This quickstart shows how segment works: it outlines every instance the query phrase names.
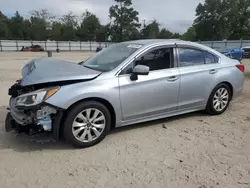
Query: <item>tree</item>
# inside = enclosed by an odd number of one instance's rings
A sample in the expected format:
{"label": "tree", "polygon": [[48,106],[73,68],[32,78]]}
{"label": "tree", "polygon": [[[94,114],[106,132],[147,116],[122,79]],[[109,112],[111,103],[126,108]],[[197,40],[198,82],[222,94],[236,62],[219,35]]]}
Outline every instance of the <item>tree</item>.
{"label": "tree", "polygon": [[32,39],[31,38],[32,29],[31,28],[31,24],[30,20],[26,19],[25,21],[24,19],[23,32],[23,39],[28,40]]}
{"label": "tree", "polygon": [[120,41],[129,40],[134,34],[137,29],[137,32],[140,26],[139,19],[138,17],[139,13],[132,8],[132,0],[116,0],[114,1],[118,4],[110,7],[109,12],[109,16],[113,23],[111,27],[112,34],[112,38],[116,41]]}
{"label": "tree", "polygon": [[196,32],[194,27],[192,26],[189,28],[188,29],[182,36],[182,39],[192,41],[196,40]]}
{"label": "tree", "polygon": [[61,32],[62,40],[75,40],[77,39],[76,32],[78,25],[76,20],[76,16],[71,12],[70,12],[67,14],[62,16],[61,20],[63,24],[63,26]]}
{"label": "tree", "polygon": [[34,10],[30,11],[31,16],[34,17],[44,20],[47,22],[49,22],[54,19],[55,19],[55,16],[46,9],[41,9],[37,10]]}
{"label": "tree", "polygon": [[224,0],[223,1],[219,0],[205,0],[205,4],[199,4],[196,9],[196,15],[197,17],[194,22],[194,26],[197,36],[198,40],[219,40],[223,38],[227,37],[227,29],[225,23],[227,19],[226,14],[225,16],[226,5]]}
{"label": "tree", "polygon": [[142,33],[142,38],[147,39],[154,39],[158,38],[160,31],[159,27],[160,25],[155,19],[153,22],[147,25],[144,25],[144,28],[142,30],[141,35]]}
{"label": "tree", "polygon": [[248,35],[249,25],[249,15],[248,8],[250,5],[250,0],[205,0],[205,4],[199,4],[196,9],[196,15],[197,17],[194,22],[194,26],[196,34],[197,39],[202,40],[211,40],[232,39],[239,39],[244,38]]}
{"label": "tree", "polygon": [[250,6],[250,1],[248,0],[239,0],[235,1],[231,0],[228,0],[227,3],[227,11],[228,9],[227,15],[228,21],[229,19],[228,26],[228,39],[230,40],[247,38],[249,36],[250,24],[249,25],[250,14],[248,10],[248,9]]}
{"label": "tree", "polygon": [[[55,16],[50,12],[46,9],[41,9],[37,10],[34,10],[30,11],[31,18],[33,18],[33,24],[36,24],[32,26],[36,28],[36,34],[32,34],[34,38],[35,35],[35,38],[50,38],[50,37],[52,34],[52,25],[55,18]],[[40,32],[38,28],[42,28],[42,30]],[[46,30],[45,32],[44,27],[45,25]],[[44,32],[46,33],[41,33]]]}
{"label": "tree", "polygon": [[81,40],[95,41],[97,36],[99,33],[101,26],[99,19],[96,15],[93,14],[88,11],[86,11],[83,15],[83,19],[80,28],[79,35]]}
{"label": "tree", "polygon": [[15,16],[11,17],[10,21],[9,22],[9,27],[10,31],[9,29],[11,35],[13,39],[24,39],[24,32],[23,34],[24,28],[24,20],[22,16],[21,17],[18,11],[16,11]]}
{"label": "tree", "polygon": [[99,30],[96,36],[96,41],[99,42],[106,42],[108,40],[109,32],[109,24],[105,25],[101,25]]}
{"label": "tree", "polygon": [[51,35],[51,39],[54,40],[58,41],[62,40],[62,34],[63,24],[57,21],[54,21],[52,24]]}
{"label": "tree", "polygon": [[158,38],[165,39],[171,39],[173,37],[173,33],[168,30],[164,28],[160,31]]}
{"label": "tree", "polygon": [[40,18],[35,17],[31,17],[30,19],[31,25],[31,39],[34,40],[47,40],[49,35],[47,28],[47,26],[46,21]]}
{"label": "tree", "polygon": [[9,22],[8,19],[0,10],[0,39],[6,39],[8,38],[10,33],[9,28],[9,24],[8,26]]}
{"label": "tree", "polygon": [[181,39],[182,35],[178,33],[174,33],[172,37],[174,39]]}

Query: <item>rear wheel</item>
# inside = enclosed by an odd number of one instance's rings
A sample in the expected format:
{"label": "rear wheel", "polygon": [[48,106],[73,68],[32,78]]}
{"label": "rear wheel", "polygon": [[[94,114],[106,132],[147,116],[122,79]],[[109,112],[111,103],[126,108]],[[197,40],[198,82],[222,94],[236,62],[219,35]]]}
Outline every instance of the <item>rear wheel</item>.
{"label": "rear wheel", "polygon": [[109,130],[111,126],[111,116],[106,106],[98,102],[94,101],[88,101],[86,102],[82,102],[73,107],[69,112],[65,120],[64,127],[64,136],[68,142],[77,147],[83,148],[92,146],[98,143],[104,139]]}
{"label": "rear wheel", "polygon": [[228,85],[223,83],[215,87],[210,96],[207,105],[206,110],[209,114],[213,115],[217,115],[221,114],[226,111],[229,105],[231,98],[232,94],[230,89]]}

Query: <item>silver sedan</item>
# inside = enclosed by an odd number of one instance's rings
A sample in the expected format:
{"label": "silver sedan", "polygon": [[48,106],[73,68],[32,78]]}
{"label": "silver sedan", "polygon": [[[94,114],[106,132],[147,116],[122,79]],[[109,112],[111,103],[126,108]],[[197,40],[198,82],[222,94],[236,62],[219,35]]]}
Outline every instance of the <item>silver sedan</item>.
{"label": "silver sedan", "polygon": [[102,141],[112,127],[119,127],[196,111],[203,110],[212,115],[222,114],[228,107],[231,100],[242,94],[244,78],[244,65],[238,61],[231,59],[208,47],[195,43],[178,40],[139,40],[114,44],[86,60],[77,64],[49,58],[35,59],[25,65],[22,71],[22,78],[9,89],[9,95],[11,95],[9,112],[6,118],[6,131],[15,130],[19,132],[26,132],[30,135],[35,135],[43,133],[49,133],[57,140],[63,135],[68,142],[78,147],[87,147],[92,146]]}

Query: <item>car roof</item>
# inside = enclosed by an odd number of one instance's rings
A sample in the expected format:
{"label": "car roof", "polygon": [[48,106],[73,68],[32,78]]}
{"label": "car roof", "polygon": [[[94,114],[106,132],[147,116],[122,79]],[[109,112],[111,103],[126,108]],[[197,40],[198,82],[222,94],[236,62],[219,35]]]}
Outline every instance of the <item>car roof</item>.
{"label": "car roof", "polygon": [[177,39],[144,39],[140,40],[137,40],[127,41],[123,43],[128,43],[132,44],[131,43],[144,45],[148,45],[160,43],[176,43],[181,41],[183,40]]}
{"label": "car roof", "polygon": [[132,44],[143,45],[145,47],[159,44],[160,45],[167,45],[176,44],[174,43],[181,45],[188,45],[199,48],[200,49],[207,50],[211,52],[212,52],[218,56],[223,57],[220,52],[202,44],[200,44],[196,42],[187,41],[179,39],[143,39],[141,40],[135,40],[123,42],[123,43]]}
{"label": "car roof", "polygon": [[207,46],[200,44],[196,42],[187,41],[179,39],[145,39],[141,40],[135,40],[123,42],[124,43],[130,44],[134,44],[146,46],[157,45],[157,44],[162,45],[162,44],[165,45],[177,44],[182,45],[189,45],[194,46],[200,48],[206,48],[207,50]]}

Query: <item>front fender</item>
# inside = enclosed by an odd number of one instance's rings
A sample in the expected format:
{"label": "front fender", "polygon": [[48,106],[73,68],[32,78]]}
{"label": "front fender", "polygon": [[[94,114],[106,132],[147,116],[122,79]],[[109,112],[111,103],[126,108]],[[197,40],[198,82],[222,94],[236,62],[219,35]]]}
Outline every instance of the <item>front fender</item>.
{"label": "front fender", "polygon": [[105,100],[109,102],[113,107],[115,111],[116,115],[116,119],[119,120],[122,118],[120,103],[119,92],[119,87],[118,78],[113,78],[111,79],[99,80],[95,80],[91,81],[78,83],[69,85],[62,86],[59,91],[52,96],[47,100],[45,102],[55,106],[66,110],[67,109],[72,105],[75,103],[84,99],[91,98],[100,98]]}

